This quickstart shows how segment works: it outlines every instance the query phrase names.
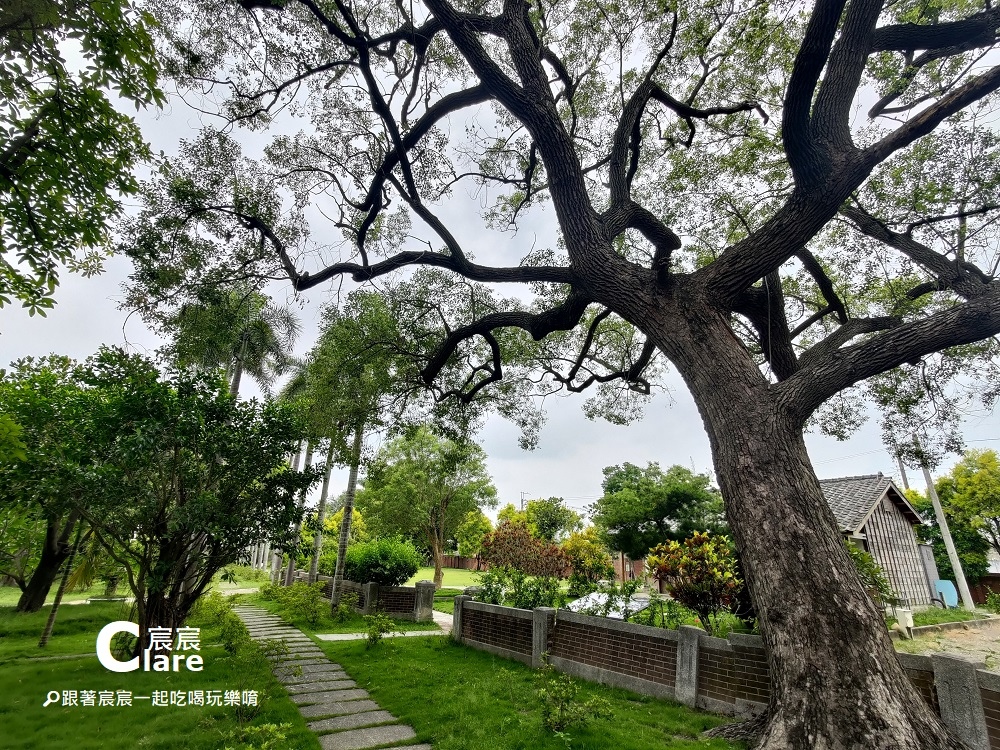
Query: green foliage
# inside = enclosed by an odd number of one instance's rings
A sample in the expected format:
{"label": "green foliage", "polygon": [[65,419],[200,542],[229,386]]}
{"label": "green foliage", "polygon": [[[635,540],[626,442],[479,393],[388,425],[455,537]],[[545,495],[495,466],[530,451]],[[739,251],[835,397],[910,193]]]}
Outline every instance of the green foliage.
{"label": "green foliage", "polygon": [[565,605],[568,596],[563,592],[558,578],[544,575],[530,575],[521,570],[496,564],[478,575],[479,592],[476,597],[478,601],[523,609],[533,609],[539,607],[560,607]]}
{"label": "green foliage", "polygon": [[484,538],[482,545],[481,559],[492,567],[503,567],[519,571],[527,575],[558,578],[566,577],[569,566],[569,559],[565,552],[557,545],[546,542],[532,535],[525,524],[504,521]]}
{"label": "green foliage", "polygon": [[562,498],[552,497],[546,499],[528,500],[524,513],[529,528],[534,535],[545,541],[552,542],[560,540],[580,527],[581,519],[579,515],[565,505]]}
{"label": "green foliage", "polygon": [[986,596],[985,606],[991,613],[1000,614],[1000,593],[993,591],[989,591]]}
{"label": "green foliage", "polygon": [[225,750],[283,750],[288,747],[287,735],[292,726],[289,722],[280,724],[268,723],[243,727],[231,731],[224,737],[225,743]]}
{"label": "green foliage", "polygon": [[569,596],[581,596],[595,589],[597,581],[614,578],[614,566],[606,549],[600,540],[600,535],[596,526],[589,526],[584,530],[573,533],[560,545],[572,568],[569,580]]}
{"label": "green foliage", "polygon": [[276,602],[280,608],[296,619],[302,619],[312,627],[317,626],[327,613],[329,607],[329,603],[323,592],[325,584],[321,583],[310,584],[298,581],[287,587],[278,585],[268,584],[261,588],[260,595],[264,600]]}
{"label": "green foliage", "polygon": [[570,729],[584,727],[592,720],[600,718],[610,718],[613,714],[611,704],[605,699],[594,697],[583,700],[579,698],[580,687],[577,681],[565,674],[559,674],[549,664],[542,671],[536,693],[541,704],[542,720],[543,727],[549,732],[562,733]]}
{"label": "green foliage", "polygon": [[682,624],[691,624],[697,621],[697,613],[685,607],[674,599],[661,597],[657,592],[651,592],[650,601],[648,608],[634,614],[630,619],[631,622],[667,629],[677,630]]}
{"label": "green foliage", "polygon": [[480,553],[484,538],[493,528],[489,518],[482,511],[477,509],[468,513],[457,528],[455,535],[458,547],[458,555],[465,557],[474,557]]}
{"label": "green foliage", "polygon": [[885,573],[871,554],[865,551],[849,540],[845,540],[844,545],[857,571],[862,584],[875,603],[881,607],[899,603],[900,599],[892,587]]}
{"label": "green foliage", "polygon": [[[974,583],[986,575],[989,569],[989,558],[990,542],[980,529],[973,526],[970,517],[958,509],[952,502],[954,495],[954,486],[946,478],[936,483],[940,502],[967,582]],[[925,522],[914,529],[920,542],[931,544],[936,567],[941,578],[955,581],[956,579],[937,521],[932,502],[928,497],[910,489],[905,495]]]}
{"label": "green foliage", "polygon": [[[131,171],[152,156],[132,118],[118,111],[106,93],[113,90],[116,96],[138,107],[166,102],[157,84],[157,59],[149,32],[153,19],[126,0],[103,0],[81,3],[64,0],[9,0],[0,9],[0,134],[0,249],[0,308],[16,299],[34,315],[52,306],[61,266],[88,276],[100,272],[111,221],[122,211],[119,195],[136,193],[138,184]],[[78,65],[68,65],[63,50],[71,44],[83,58]]]}
{"label": "green foliage", "polygon": [[655,463],[651,463],[644,469],[629,463],[604,468],[603,496],[591,508],[591,518],[602,534],[602,539],[609,549],[622,552],[632,559],[642,559],[652,547],[666,539],[681,540],[698,531],[721,532],[724,528],[722,499],[718,491],[710,487],[710,478],[680,466],[673,466],[664,471]]}
{"label": "green foliage", "polygon": [[225,370],[233,391],[238,389],[240,378],[244,372],[252,377],[266,392],[277,377],[285,372],[291,364],[291,352],[300,329],[297,318],[290,310],[276,305],[265,295],[243,284],[228,288],[200,287],[195,299],[174,310],[159,312],[155,318],[158,331],[172,340],[162,353],[179,368],[193,368],[206,371]]}
{"label": "green foliage", "polygon": [[387,634],[394,632],[398,632],[394,621],[382,612],[376,612],[363,617],[367,624],[366,637],[366,648],[370,649],[378,645]]}
{"label": "green foliage", "polygon": [[21,439],[22,429],[13,418],[8,415],[0,413],[0,463],[27,460],[26,445]]}
{"label": "green foliage", "polygon": [[345,623],[354,615],[359,603],[359,595],[354,592],[344,592],[341,596],[339,601],[332,615],[333,619],[340,623]]}
{"label": "green foliage", "polygon": [[385,537],[376,539],[349,547],[346,555],[345,566],[345,579],[360,583],[374,582],[382,586],[400,586],[416,573],[422,562],[422,558],[412,542],[396,537]]}
{"label": "green foliage", "polygon": [[602,583],[594,587],[594,591],[601,595],[594,604],[588,607],[579,609],[583,613],[606,618],[612,612],[619,612],[625,621],[631,621],[640,614],[632,610],[632,597],[643,587],[643,582],[638,579],[616,582],[614,580]]}
{"label": "green foliage", "polygon": [[1000,554],[1000,457],[992,450],[969,450],[947,475],[937,481],[936,485],[943,506],[947,506],[948,521],[953,518],[982,534],[996,551]]}
{"label": "green foliage", "polygon": [[357,503],[374,533],[387,536],[396,534],[416,540],[430,548],[433,556],[437,575],[446,543],[454,537],[459,526],[470,512],[495,505],[496,492],[486,469],[484,451],[475,443],[450,440],[437,435],[429,427],[421,426],[390,442],[381,450],[370,467],[364,489],[358,494]]}
{"label": "green foliage", "polygon": [[736,593],[743,583],[736,575],[736,564],[728,537],[698,532],[682,542],[670,541],[651,549],[646,563],[655,580],[663,581],[668,593],[681,604],[697,612],[703,626],[711,635],[718,632],[718,615],[729,610],[734,600]]}

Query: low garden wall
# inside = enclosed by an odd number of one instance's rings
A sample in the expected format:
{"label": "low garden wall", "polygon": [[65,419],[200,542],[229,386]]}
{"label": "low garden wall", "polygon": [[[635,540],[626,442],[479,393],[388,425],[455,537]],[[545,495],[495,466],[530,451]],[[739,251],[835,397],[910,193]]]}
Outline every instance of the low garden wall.
{"label": "low garden wall", "polygon": [[[724,639],[711,637],[698,628],[683,626],[676,631],[547,608],[524,610],[485,604],[463,595],[455,598],[452,637],[469,646],[539,667],[546,658],[555,669],[578,677],[720,713],[745,717],[766,709],[769,698],[769,669],[761,637],[735,633]],[[981,669],[984,665],[962,657],[942,654],[927,656],[899,653],[901,666],[922,697],[952,730],[971,747],[986,750],[1000,750],[1000,675]]]}
{"label": "low garden wall", "polygon": [[[346,580],[342,581],[342,594],[352,593],[358,596],[357,611],[363,614],[370,614],[378,611],[395,618],[425,622],[432,621],[434,586],[432,581],[420,581],[414,586],[390,587],[371,582],[363,584]],[[326,597],[332,597],[333,578],[329,576],[319,575],[317,581],[324,584],[323,592]],[[304,571],[297,571],[294,577],[295,582],[308,582],[308,573]]]}

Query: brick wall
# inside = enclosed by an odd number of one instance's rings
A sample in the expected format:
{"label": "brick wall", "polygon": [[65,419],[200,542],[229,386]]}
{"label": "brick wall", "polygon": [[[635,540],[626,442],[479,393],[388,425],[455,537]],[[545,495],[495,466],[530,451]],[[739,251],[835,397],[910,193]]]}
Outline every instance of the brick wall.
{"label": "brick wall", "polygon": [[466,602],[463,608],[460,625],[461,641],[476,647],[530,664],[533,651],[533,616],[531,611],[502,607],[475,602]]}
{"label": "brick wall", "polygon": [[[546,658],[555,669],[586,679],[660,697],[671,698],[687,704],[730,715],[748,715],[766,709],[770,693],[768,664],[761,637],[734,633],[726,639],[714,638],[697,629],[684,626],[677,632],[604,618],[542,608],[530,611],[483,604],[462,596],[456,597],[453,636],[468,645],[537,666]],[[921,656],[897,654],[903,670],[919,693],[950,728],[971,747],[1000,750],[1000,675],[980,669],[983,665],[952,655]]]}
{"label": "brick wall", "polygon": [[415,604],[417,590],[413,587],[379,587],[378,608],[388,614],[412,614]]}

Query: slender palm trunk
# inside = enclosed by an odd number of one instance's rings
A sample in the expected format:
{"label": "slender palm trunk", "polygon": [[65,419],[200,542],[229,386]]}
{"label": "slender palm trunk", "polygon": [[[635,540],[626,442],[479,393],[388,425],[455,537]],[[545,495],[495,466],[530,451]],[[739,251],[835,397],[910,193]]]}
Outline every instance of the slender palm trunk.
{"label": "slender palm trunk", "polygon": [[[279,577],[281,572],[282,552],[278,549],[273,549],[270,566],[270,578],[275,584],[279,583]],[[303,442],[300,441],[294,453],[290,458],[291,467],[293,472],[297,472],[299,469]]]}
{"label": "slender palm trunk", "polygon": [[327,501],[333,465],[334,444],[331,438],[326,458],[326,467],[317,514],[317,523],[318,527],[314,539],[313,552],[310,565],[309,578],[310,583],[316,582],[318,575],[318,566],[323,544],[323,533],[326,514]]}
{"label": "slender palm trunk", "polygon": [[[290,586],[294,580],[295,568],[295,552],[299,545],[304,509],[307,498],[307,490],[303,490],[298,506],[297,519],[294,527],[293,546],[289,551],[289,563],[287,568],[284,581],[284,586]],[[307,444],[303,467],[304,470],[311,466],[314,447],[313,442],[310,440]]]}
{"label": "slender palm trunk", "polygon": [[78,522],[74,543],[66,560],[63,574],[48,618],[38,644],[38,648],[45,648],[52,632],[58,611],[71,574],[74,562],[81,545],[83,528],[83,522]]}
{"label": "slender palm trunk", "polygon": [[355,429],[351,458],[350,471],[348,484],[344,499],[343,516],[340,532],[336,565],[331,598],[331,607],[335,610],[339,605],[344,575],[346,553],[356,492],[358,473],[361,458],[364,424],[358,424]]}

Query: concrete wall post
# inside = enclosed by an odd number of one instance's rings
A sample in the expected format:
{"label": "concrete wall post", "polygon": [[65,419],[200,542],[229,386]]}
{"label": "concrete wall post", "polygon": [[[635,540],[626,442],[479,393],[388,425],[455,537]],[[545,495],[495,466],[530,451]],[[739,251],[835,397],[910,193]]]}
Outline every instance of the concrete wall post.
{"label": "concrete wall post", "polygon": [[691,707],[695,707],[697,703],[698,674],[699,670],[698,649],[700,637],[705,631],[692,626],[681,625],[678,630],[677,657],[675,683],[675,698],[678,702]]}
{"label": "concrete wall post", "polygon": [[990,746],[982,700],[976,670],[985,668],[985,664],[969,658],[946,654],[931,654],[935,683],[942,721],[962,740],[970,747],[979,750],[989,750]]}
{"label": "concrete wall post", "polygon": [[548,650],[548,631],[549,617],[555,613],[555,609],[547,607],[541,607],[533,610],[532,649],[532,667],[537,668],[541,668],[545,663],[545,656]]}
{"label": "concrete wall post", "polygon": [[378,609],[379,591],[380,587],[378,583],[370,582],[362,586],[365,600],[365,604],[362,610],[362,614],[373,614]]}
{"label": "concrete wall post", "polygon": [[466,601],[471,601],[472,597],[465,595],[458,595],[454,599],[453,622],[451,636],[458,643],[462,643],[462,618],[463,606]]}
{"label": "concrete wall post", "polygon": [[427,622],[433,620],[433,603],[435,588],[433,581],[423,580],[415,584],[416,591],[413,615],[416,622]]}

